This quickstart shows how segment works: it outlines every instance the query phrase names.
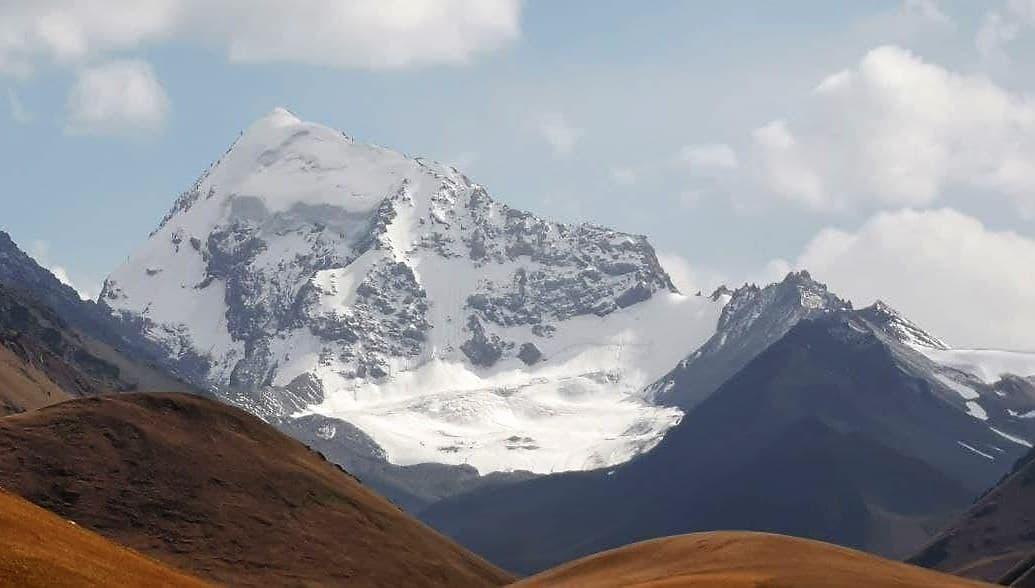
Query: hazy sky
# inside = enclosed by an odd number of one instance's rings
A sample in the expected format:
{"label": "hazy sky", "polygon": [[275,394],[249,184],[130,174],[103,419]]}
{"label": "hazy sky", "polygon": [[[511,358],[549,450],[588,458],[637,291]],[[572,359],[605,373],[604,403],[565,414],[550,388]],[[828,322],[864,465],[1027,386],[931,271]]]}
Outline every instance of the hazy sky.
{"label": "hazy sky", "polygon": [[0,228],[85,293],[96,294],[105,275],[143,241],[174,201],[253,119],[282,104],[303,118],[342,129],[358,139],[453,163],[501,200],[558,220],[586,220],[650,236],[678,283],[690,290],[714,288],[720,281],[769,280],[802,265],[860,306],[880,297],[952,344],[1035,349],[1035,76],[1035,0],[932,0],[751,2],[555,0],[94,0],[0,0],[0,175]]}

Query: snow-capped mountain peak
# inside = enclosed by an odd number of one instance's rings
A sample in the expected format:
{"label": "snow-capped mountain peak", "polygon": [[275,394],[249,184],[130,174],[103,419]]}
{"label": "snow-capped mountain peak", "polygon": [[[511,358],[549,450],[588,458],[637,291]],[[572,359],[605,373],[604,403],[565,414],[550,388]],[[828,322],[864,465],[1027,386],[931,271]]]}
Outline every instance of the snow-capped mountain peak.
{"label": "snow-capped mountain peak", "polygon": [[722,303],[678,294],[646,238],[597,226],[554,223],[500,203],[454,168],[352,140],[338,131],[301,120],[285,109],[277,109],[248,128],[176,204],[144,246],[108,278],[101,301],[166,349],[183,374],[262,415],[320,413],[348,420],[372,436],[396,463],[427,461],[469,463],[483,470],[518,469],[545,471],[594,467],[620,462],[653,445],[680,417],[679,410],[652,406],[640,398],[640,391],[713,333]]}

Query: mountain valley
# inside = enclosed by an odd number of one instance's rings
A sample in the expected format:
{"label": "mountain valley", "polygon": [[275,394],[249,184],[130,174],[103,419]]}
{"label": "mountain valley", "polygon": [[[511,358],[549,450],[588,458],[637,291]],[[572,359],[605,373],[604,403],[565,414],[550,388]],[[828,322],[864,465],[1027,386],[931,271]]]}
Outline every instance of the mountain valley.
{"label": "mountain valley", "polygon": [[[881,301],[860,309],[802,270],[765,286],[720,287],[710,296],[679,293],[647,238],[599,226],[554,223],[496,201],[458,169],[376,147],[278,109],[253,124],[177,202],[142,247],[110,275],[97,302],[83,300],[0,232],[0,417],[0,486],[126,547],[209,581],[233,584],[333,583],[496,586],[574,560],[543,578],[582,569],[579,558],[663,537],[718,530],[758,531],[813,539],[892,558],[910,557],[923,565],[990,581],[1029,549],[1023,531],[983,540],[995,552],[974,564],[973,514],[1011,483],[980,497],[1031,450],[1035,436],[1035,352],[954,348]],[[673,541],[707,563],[697,538]],[[853,559],[832,547],[829,570]],[[816,545],[778,542],[777,548],[807,551]],[[770,550],[744,534],[746,552]],[[287,558],[282,545],[305,545]]]}

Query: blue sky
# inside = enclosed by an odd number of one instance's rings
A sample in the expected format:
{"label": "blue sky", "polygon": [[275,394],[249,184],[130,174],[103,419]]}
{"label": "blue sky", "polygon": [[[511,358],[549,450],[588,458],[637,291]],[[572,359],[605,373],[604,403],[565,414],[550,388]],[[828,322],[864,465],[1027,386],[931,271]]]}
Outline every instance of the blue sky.
{"label": "blue sky", "polygon": [[596,222],[649,236],[683,289],[710,289],[725,281],[768,280],[803,266],[861,305],[881,296],[944,338],[964,345],[1035,348],[1035,114],[1029,70],[1035,39],[1035,3],[1029,0],[951,1],[783,2],[432,0],[307,0],[288,10],[275,1],[97,0],[86,13],[71,0],[13,0],[0,4],[0,162],[5,183],[0,202],[0,227],[86,293],[96,293],[103,278],[143,241],[172,203],[250,122],[278,105],[364,140],[455,164],[505,202],[557,219]]}

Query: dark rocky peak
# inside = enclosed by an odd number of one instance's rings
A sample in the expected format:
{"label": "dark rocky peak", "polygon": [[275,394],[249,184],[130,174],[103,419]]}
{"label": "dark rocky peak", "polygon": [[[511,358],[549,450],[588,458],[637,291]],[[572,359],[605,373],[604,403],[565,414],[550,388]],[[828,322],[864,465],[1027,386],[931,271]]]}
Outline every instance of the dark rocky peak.
{"label": "dark rocky peak", "polygon": [[859,315],[876,326],[886,334],[899,342],[912,347],[925,347],[935,349],[949,349],[948,345],[936,337],[928,333],[883,301],[877,300],[874,304],[858,311]]}
{"label": "dark rocky peak", "polygon": [[[829,291],[826,285],[813,279],[807,271],[803,271],[789,273],[784,280],[761,288],[754,284],[746,284],[730,294],[731,299],[724,309],[719,321],[718,329],[720,333],[730,329],[744,329],[759,320],[782,324],[787,328],[802,318],[830,311],[851,309],[851,304]],[[717,298],[719,290],[712,297]]]}
{"label": "dark rocky peak", "polygon": [[805,271],[788,274],[783,281],[763,287],[753,284],[746,284],[734,291],[722,286],[712,294],[712,299],[717,301],[725,296],[730,297],[720,315],[716,333],[663,378],[648,388],[647,394],[659,402],[674,405],[689,410],[705,399],[728,379],[802,320],[819,317],[832,312],[851,311],[851,304],[830,292],[824,284],[816,281]]}
{"label": "dark rocky peak", "polygon": [[31,293],[33,299],[54,310],[60,316],[74,325],[87,317],[79,315],[95,312],[93,302],[84,302],[74,289],[58,280],[50,271],[40,265],[31,257],[19,248],[6,232],[0,231],[0,284],[13,290]]}

